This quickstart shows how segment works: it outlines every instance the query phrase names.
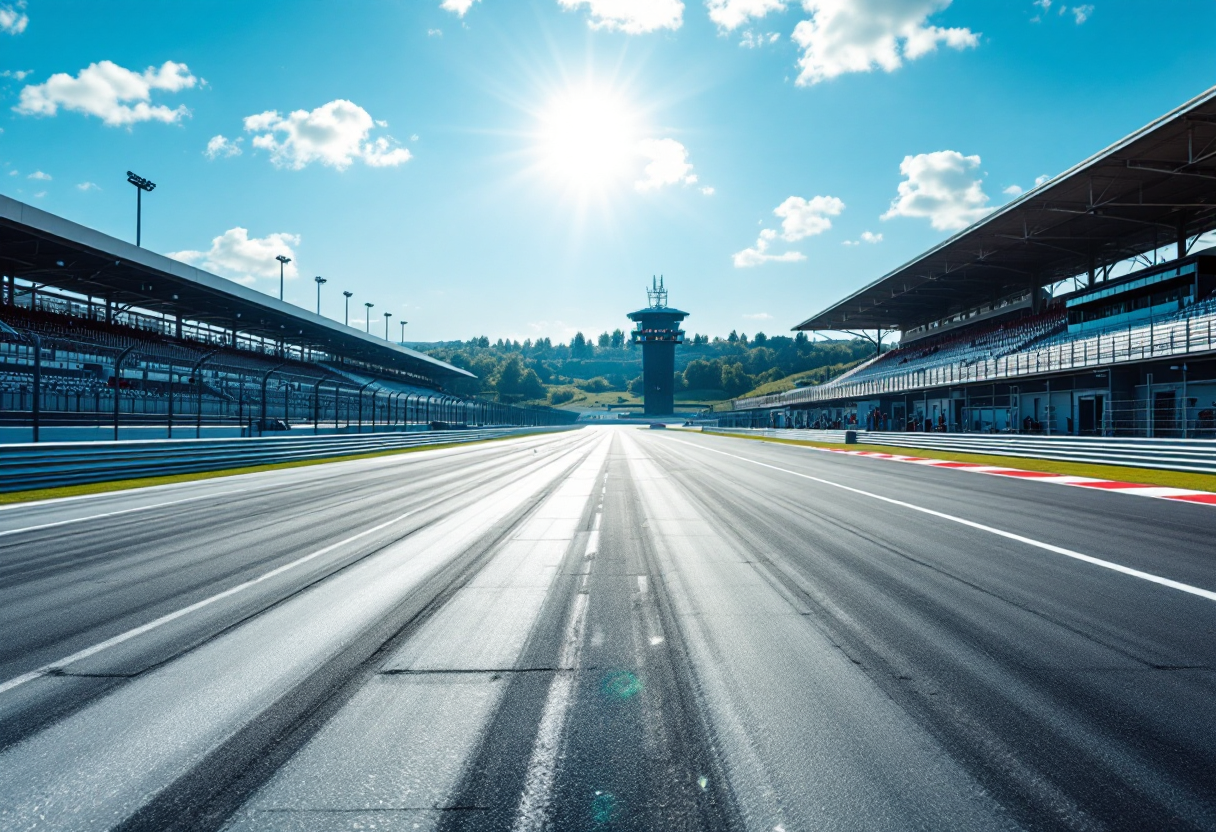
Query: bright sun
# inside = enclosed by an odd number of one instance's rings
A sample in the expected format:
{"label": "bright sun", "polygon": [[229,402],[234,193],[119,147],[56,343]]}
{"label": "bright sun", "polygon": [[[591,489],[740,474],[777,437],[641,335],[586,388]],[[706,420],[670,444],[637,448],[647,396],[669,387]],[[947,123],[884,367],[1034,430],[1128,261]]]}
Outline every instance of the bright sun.
{"label": "bright sun", "polygon": [[540,116],[539,142],[538,147],[541,166],[549,176],[568,187],[582,191],[602,190],[628,175],[635,161],[637,136],[636,116],[621,97],[609,91],[588,88],[567,92],[552,99]]}

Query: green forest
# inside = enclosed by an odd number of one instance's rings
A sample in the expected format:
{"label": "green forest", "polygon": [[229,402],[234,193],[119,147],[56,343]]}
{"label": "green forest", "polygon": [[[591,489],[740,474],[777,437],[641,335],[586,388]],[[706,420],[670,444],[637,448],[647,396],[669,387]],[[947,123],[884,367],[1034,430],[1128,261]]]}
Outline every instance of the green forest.
{"label": "green forest", "polygon": [[[554,343],[548,338],[520,342],[500,339],[494,343],[484,336],[463,341],[410,345],[475,374],[478,380],[461,381],[455,392],[514,403],[532,403],[583,409],[627,409],[641,404],[641,348],[631,343],[627,333],[619,329],[590,338],[579,332],[567,343]],[[793,337],[732,332],[724,338],[695,334],[676,350],[676,403],[685,407],[706,407],[740,396],[784,391],[798,385],[823,383],[873,354],[874,345],[861,339],[812,341],[802,332]]]}

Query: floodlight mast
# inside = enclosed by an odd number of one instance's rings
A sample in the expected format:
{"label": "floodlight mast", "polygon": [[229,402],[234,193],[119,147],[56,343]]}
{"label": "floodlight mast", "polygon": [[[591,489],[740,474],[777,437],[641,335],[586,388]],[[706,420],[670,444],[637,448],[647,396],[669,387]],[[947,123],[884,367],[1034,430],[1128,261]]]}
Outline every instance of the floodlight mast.
{"label": "floodlight mast", "polygon": [[367,310],[365,317],[365,331],[370,335],[370,313],[371,309],[376,305],[370,302],[365,302],[365,306]]}
{"label": "floodlight mast", "polygon": [[345,302],[344,325],[349,326],[349,299],[353,296],[353,292],[343,290]]}
{"label": "floodlight mast", "polygon": [[316,276],[314,279],[317,285],[317,305],[316,312],[318,316],[321,314],[321,286],[327,282],[327,280],[320,276]]}
{"label": "floodlight mast", "polygon": [[285,265],[291,262],[291,259],[283,255],[279,255],[275,258],[280,264],[280,291],[279,298],[281,302],[284,298],[284,269]]}
{"label": "floodlight mast", "polygon": [[137,188],[137,236],[136,243],[137,247],[141,247],[141,235],[142,193],[146,191],[150,192],[155,189],[156,184],[145,178],[137,175],[130,171],[127,171],[127,181]]}
{"label": "floodlight mast", "polygon": [[390,312],[385,312],[383,313],[385,320],[385,340],[388,341],[389,339],[389,320],[393,314]]}
{"label": "floodlight mast", "polygon": [[404,342],[405,327],[408,323],[408,321],[402,320],[400,321],[401,331],[401,339],[400,343],[403,344]]}

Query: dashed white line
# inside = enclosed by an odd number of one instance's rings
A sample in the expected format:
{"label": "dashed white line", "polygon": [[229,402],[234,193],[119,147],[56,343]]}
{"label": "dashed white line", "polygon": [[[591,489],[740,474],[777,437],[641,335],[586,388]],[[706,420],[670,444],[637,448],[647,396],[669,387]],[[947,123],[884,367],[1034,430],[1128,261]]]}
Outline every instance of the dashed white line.
{"label": "dashed white line", "polygon": [[1187,584],[1081,553],[1076,551],[982,524],[970,520],[803,473],[682,440],[670,440],[766,468],[806,479],[856,494],[962,525],[1106,569],[1210,600],[1216,601],[1216,592]]}
{"label": "dashed white line", "polygon": [[[548,824],[548,810],[556,777],[558,755],[565,721],[573,699],[575,675],[579,662],[585,627],[589,595],[581,590],[576,596],[560,653],[558,668],[549,690],[526,774],[523,793],[513,826],[513,832],[541,832]],[[598,546],[598,526],[601,515],[596,513],[596,529],[590,533],[585,550],[585,557],[590,559]],[[585,588],[589,574],[585,574],[581,585]]]}
{"label": "dashed white line", "polygon": [[573,699],[575,677],[586,621],[588,595],[581,591],[576,597],[562,647],[559,668],[551,684],[539,725],[525,779],[524,789],[513,827],[513,832],[540,832],[548,826],[548,813],[557,771],[557,761],[565,721]]}

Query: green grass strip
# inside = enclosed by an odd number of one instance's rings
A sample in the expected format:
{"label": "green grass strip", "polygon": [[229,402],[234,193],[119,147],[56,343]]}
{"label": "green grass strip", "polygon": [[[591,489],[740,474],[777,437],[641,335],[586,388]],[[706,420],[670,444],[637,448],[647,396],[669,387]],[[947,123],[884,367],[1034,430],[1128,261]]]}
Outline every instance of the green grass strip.
{"label": "green grass strip", "polygon": [[1157,486],[1216,492],[1216,475],[1143,468],[1106,464],[1050,460],[1008,455],[993,455],[867,444],[848,445],[833,443],[736,434],[715,433],[706,435],[724,435],[758,441],[853,451],[867,451],[1014,468],[1062,475],[1079,476]]}
{"label": "green grass strip", "polygon": [[355,454],[226,469],[83,484],[79,485],[0,493],[0,504],[8,504],[134,489],[152,486],[204,480],[235,475],[294,468],[402,454],[448,447],[467,447],[531,434],[514,434],[467,442],[439,443]]}

